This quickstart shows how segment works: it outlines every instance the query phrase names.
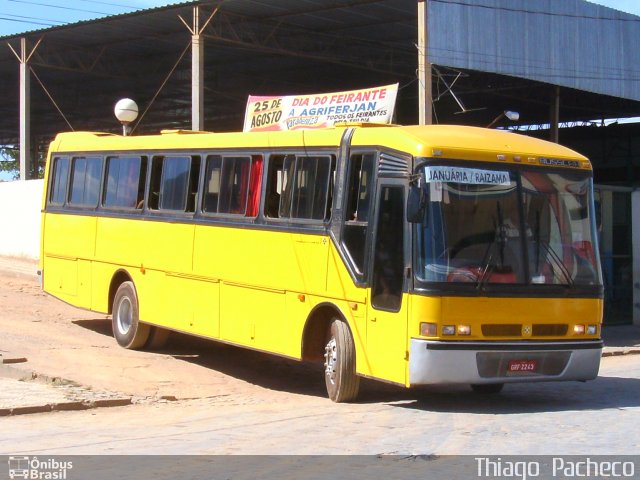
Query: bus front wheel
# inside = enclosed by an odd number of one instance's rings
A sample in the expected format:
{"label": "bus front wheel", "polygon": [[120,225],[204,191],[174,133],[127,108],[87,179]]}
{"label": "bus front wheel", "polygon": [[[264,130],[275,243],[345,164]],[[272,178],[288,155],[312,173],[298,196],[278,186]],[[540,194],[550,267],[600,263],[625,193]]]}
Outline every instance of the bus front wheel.
{"label": "bus front wheel", "polygon": [[346,402],[354,400],[357,396],[359,388],[359,382],[360,378],[356,375],[355,348],[353,338],[348,327],[345,322],[336,319],[331,323],[325,347],[324,361],[325,373],[325,381],[328,394],[330,399],[335,402]]}
{"label": "bus front wheel", "polygon": [[120,346],[129,349],[138,349],[143,347],[149,338],[150,330],[150,326],[139,322],[139,315],[137,295],[132,281],[126,281],[121,284],[116,292],[113,303],[112,312],[112,324],[114,336]]}

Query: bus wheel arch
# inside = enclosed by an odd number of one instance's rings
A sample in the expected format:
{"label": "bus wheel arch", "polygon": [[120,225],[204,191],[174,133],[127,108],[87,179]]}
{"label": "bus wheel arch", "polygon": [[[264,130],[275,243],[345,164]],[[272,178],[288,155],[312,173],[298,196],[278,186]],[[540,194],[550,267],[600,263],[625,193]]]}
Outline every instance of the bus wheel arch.
{"label": "bus wheel arch", "polygon": [[329,398],[335,402],[348,402],[356,399],[358,393],[360,377],[356,373],[356,356],[354,339],[349,325],[342,314],[336,307],[329,305],[320,305],[313,310],[305,326],[303,338],[303,360],[322,360],[324,364],[324,370],[325,382]]}
{"label": "bus wheel arch", "polygon": [[336,306],[329,303],[321,303],[313,308],[306,321],[302,338],[302,360],[307,361],[320,362],[324,360],[324,355],[326,338],[332,322],[335,318],[339,318],[345,322],[343,315]]}
{"label": "bus wheel arch", "polygon": [[109,287],[108,300],[108,314],[113,314],[113,305],[115,296],[117,291],[121,284],[128,281],[133,283],[132,278],[126,270],[120,269],[114,273]]}

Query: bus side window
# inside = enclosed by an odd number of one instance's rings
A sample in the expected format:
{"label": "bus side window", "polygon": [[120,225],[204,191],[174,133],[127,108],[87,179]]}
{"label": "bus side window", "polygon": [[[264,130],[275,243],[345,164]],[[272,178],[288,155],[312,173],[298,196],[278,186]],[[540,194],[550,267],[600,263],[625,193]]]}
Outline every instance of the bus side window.
{"label": "bus side window", "polygon": [[102,173],[102,157],[74,157],[72,161],[71,178],[71,189],[69,199],[69,205],[91,207],[96,207],[98,202],[100,185],[100,181]]}
{"label": "bus side window", "polygon": [[199,182],[200,172],[200,156],[191,156],[191,166],[189,178],[189,182],[187,202],[187,206],[186,211],[191,213],[195,212],[196,202],[197,195]]}
{"label": "bus side window", "polygon": [[144,197],[144,186],[146,175],[146,157],[114,157],[107,157],[107,163],[105,179],[105,185],[102,204],[106,207],[117,208],[141,208]]}
{"label": "bus side window", "polygon": [[166,156],[153,157],[148,204],[151,210],[166,210],[184,212],[195,212],[195,201],[199,171],[199,157],[181,156]]}
{"label": "bus side window", "polygon": [[252,156],[226,156],[210,155],[207,159],[205,178],[205,189],[203,197],[203,212],[212,213],[246,215],[252,165]]}
{"label": "bus side window", "polygon": [[348,179],[345,212],[345,223],[343,233],[343,243],[349,254],[358,273],[364,274],[365,249],[368,227],[372,187],[373,172],[375,164],[375,153],[351,155]]}
{"label": "bus side window", "polygon": [[332,156],[310,156],[279,155],[270,157],[267,181],[267,191],[265,203],[265,216],[271,218],[290,218],[312,220],[326,220],[330,214],[330,207],[334,162]]}
{"label": "bus side window", "polygon": [[331,172],[332,170],[332,159],[328,156],[301,156],[296,158],[296,163],[295,180],[293,183],[293,197],[291,217],[303,219],[324,220],[327,215],[327,202],[329,198]]}
{"label": "bus side window", "polygon": [[[269,159],[268,164],[267,187],[265,200],[264,213],[265,217],[272,218],[280,218],[280,206],[282,193],[287,183],[288,175],[284,167],[284,163],[286,156],[282,155],[272,155]],[[288,166],[294,166],[289,161]]]}
{"label": "bus side window", "polygon": [[54,158],[51,178],[50,183],[50,188],[49,205],[63,205],[65,201],[68,183],[69,159],[65,157]]}
{"label": "bus side window", "polygon": [[220,188],[220,178],[222,158],[217,155],[209,155],[206,160],[206,164],[202,210],[207,213],[217,213],[218,207]]}

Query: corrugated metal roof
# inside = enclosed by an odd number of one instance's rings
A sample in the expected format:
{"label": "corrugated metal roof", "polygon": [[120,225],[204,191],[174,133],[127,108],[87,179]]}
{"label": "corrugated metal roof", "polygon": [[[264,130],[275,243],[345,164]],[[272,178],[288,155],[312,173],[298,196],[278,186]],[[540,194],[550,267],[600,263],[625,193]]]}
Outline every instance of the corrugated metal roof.
{"label": "corrugated metal roof", "polygon": [[430,0],[429,19],[430,36],[429,53],[433,63],[454,67],[503,74],[596,93],[640,101],[640,25],[639,17],[581,0]]}
{"label": "corrugated metal roof", "polygon": [[[204,18],[220,3],[220,9],[205,32],[205,129],[219,131],[240,130],[247,95],[301,93],[342,90],[400,82],[396,122],[416,123],[417,101],[417,9],[415,0],[228,0],[220,1],[192,1],[1,38],[17,47],[20,36],[26,36],[31,46],[43,35],[44,39],[30,63],[36,75],[32,76],[32,133],[43,138],[68,128],[39,85],[40,79],[76,129],[119,131],[111,113],[116,99],[127,96],[135,99],[143,110],[151,106],[140,129],[183,128],[190,127],[191,71],[188,47],[191,36],[177,15],[190,22],[192,6],[199,3]],[[542,123],[548,120],[550,85],[562,85],[562,120],[640,115],[640,71],[638,17],[577,0],[429,0],[430,57],[444,77],[434,77],[435,107],[437,122],[485,125],[506,108],[519,110],[523,122]],[[0,100],[0,144],[18,141],[18,63],[8,48],[0,48],[0,91],[5,93]],[[471,112],[464,115],[445,86],[460,74],[453,91]],[[167,78],[167,82],[152,105],[150,101]]]}

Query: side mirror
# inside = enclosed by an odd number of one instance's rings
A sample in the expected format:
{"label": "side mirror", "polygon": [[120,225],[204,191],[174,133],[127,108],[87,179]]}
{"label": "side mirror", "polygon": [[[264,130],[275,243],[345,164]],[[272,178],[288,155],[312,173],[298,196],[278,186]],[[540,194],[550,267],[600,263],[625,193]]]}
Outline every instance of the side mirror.
{"label": "side mirror", "polygon": [[423,221],[427,203],[427,197],[425,189],[418,184],[411,184],[408,193],[406,215],[408,223],[420,223]]}

